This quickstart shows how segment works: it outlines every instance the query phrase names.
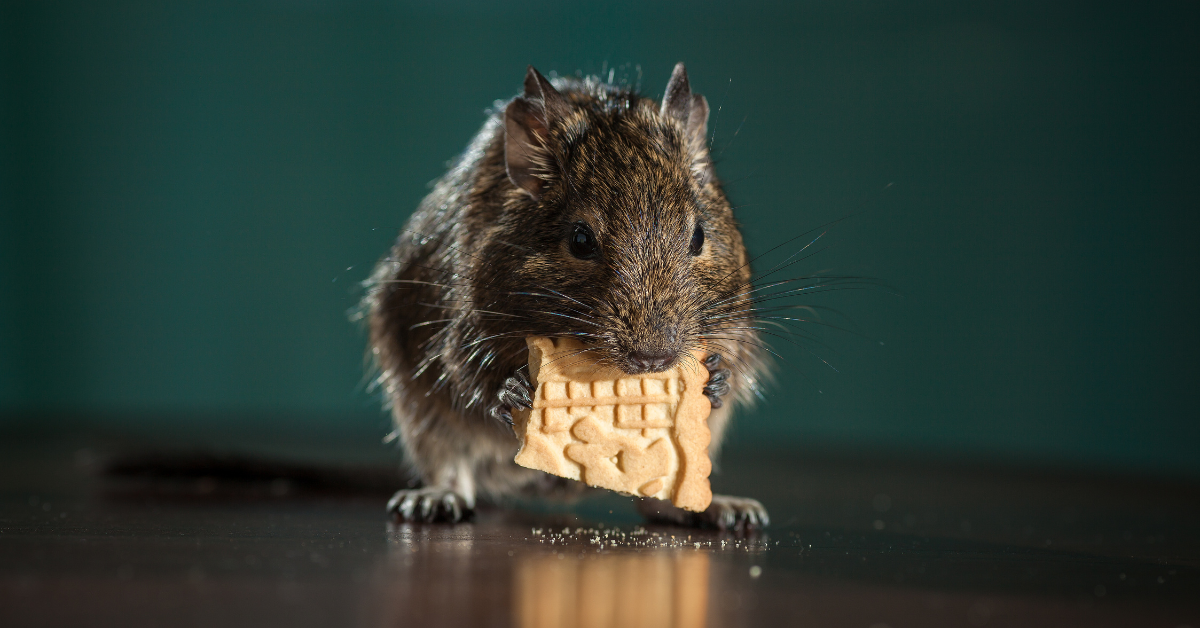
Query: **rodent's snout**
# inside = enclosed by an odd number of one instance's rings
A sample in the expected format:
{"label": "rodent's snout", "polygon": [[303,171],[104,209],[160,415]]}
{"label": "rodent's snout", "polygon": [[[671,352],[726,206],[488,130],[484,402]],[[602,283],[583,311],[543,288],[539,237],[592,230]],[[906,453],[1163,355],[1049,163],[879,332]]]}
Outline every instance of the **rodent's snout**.
{"label": "rodent's snout", "polygon": [[616,337],[612,347],[616,353],[613,357],[622,370],[631,375],[662,372],[674,366],[677,362],[683,348],[680,338],[679,329],[669,314],[665,315],[660,308],[651,304],[639,315],[622,321],[615,325]]}
{"label": "rodent's snout", "polygon": [[663,351],[639,351],[630,354],[628,357],[628,363],[635,370],[631,374],[660,372],[668,369],[676,362],[676,354]]}

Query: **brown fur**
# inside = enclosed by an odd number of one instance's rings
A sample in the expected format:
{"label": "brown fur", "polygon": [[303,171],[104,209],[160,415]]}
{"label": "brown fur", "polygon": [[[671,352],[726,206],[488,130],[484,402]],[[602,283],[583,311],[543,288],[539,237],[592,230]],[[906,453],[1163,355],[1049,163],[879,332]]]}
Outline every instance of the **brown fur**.
{"label": "brown fur", "polygon": [[[733,400],[745,402],[757,392],[760,361],[749,293],[751,270],[732,208],[712,170],[703,131],[708,105],[691,93],[680,64],[683,87],[667,91],[677,99],[664,107],[623,87],[591,78],[554,80],[554,89],[538,97],[532,69],[525,94],[492,114],[459,160],[435,185],[370,279],[364,305],[369,314],[371,351],[409,461],[428,486],[452,489],[472,508],[477,494],[492,498],[571,487],[544,474],[514,465],[517,442],[507,426],[488,415],[502,386],[526,361],[525,336],[579,336],[600,359],[630,371],[629,355],[636,351],[667,352],[681,357],[702,343],[733,371],[730,381]],[[509,124],[532,124],[534,143],[523,178],[506,159],[506,110]],[[579,221],[591,226],[600,248],[597,259],[576,259],[569,251],[566,239]],[[709,418],[715,456],[733,404],[725,404]],[[698,220],[706,235],[700,256],[689,255],[689,243]]]}

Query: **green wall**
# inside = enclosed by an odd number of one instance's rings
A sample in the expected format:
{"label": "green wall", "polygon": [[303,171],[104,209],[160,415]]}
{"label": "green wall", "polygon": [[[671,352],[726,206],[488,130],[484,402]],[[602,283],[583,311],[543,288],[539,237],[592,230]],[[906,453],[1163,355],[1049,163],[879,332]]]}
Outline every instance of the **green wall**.
{"label": "green wall", "polygon": [[387,422],[363,384],[363,334],[345,318],[364,276],[447,161],[465,146],[491,104],[518,91],[526,63],[561,73],[614,69],[659,97],[674,61],[687,61],[693,84],[712,103],[715,152],[753,250],[760,251],[829,220],[851,216],[825,237],[830,247],[798,269],[874,276],[891,288],[823,294],[810,301],[843,311],[860,335],[814,330],[823,345],[775,343],[785,362],[770,399],[739,423],[734,443],[864,450],[1132,469],[1200,477],[1196,332],[1200,77],[1195,3],[1108,6],[1096,3],[729,3],[359,2],[310,1],[249,3],[31,2],[4,5],[0,201],[0,412],[6,425],[123,425],[125,429],[223,430],[234,424],[322,433],[345,429],[374,444]]}

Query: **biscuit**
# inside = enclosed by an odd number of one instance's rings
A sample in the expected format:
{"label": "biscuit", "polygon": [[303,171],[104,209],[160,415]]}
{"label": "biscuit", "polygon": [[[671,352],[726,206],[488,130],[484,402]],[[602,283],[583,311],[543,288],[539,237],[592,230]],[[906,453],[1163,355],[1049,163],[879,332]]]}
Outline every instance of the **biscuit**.
{"label": "biscuit", "polygon": [[711,502],[708,416],[712,405],[703,392],[709,376],[700,351],[665,372],[634,375],[597,363],[580,341],[570,338],[528,337],[529,368],[534,389],[532,409],[513,411],[514,427],[521,446],[515,458],[516,464],[622,493],[673,501],[674,506],[697,512],[705,510]]}

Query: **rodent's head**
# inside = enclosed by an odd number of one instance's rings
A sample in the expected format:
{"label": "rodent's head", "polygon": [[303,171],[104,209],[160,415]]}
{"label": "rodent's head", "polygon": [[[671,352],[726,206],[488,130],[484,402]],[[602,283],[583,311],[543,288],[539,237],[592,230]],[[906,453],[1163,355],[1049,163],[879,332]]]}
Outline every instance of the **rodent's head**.
{"label": "rodent's head", "polygon": [[557,80],[558,88],[530,66],[523,95],[510,102],[504,112],[506,181],[503,210],[487,244],[497,248],[481,259],[506,261],[481,270],[481,286],[498,308],[520,314],[523,322],[511,324],[535,335],[574,335],[586,341],[602,360],[632,374],[667,369],[702,344],[713,350],[733,344],[747,323],[749,268],[741,236],[728,201],[714,175],[706,140],[708,105],[703,96],[692,93],[683,63],[676,66],[661,104],[596,79]]}

